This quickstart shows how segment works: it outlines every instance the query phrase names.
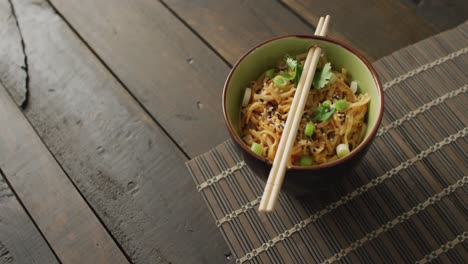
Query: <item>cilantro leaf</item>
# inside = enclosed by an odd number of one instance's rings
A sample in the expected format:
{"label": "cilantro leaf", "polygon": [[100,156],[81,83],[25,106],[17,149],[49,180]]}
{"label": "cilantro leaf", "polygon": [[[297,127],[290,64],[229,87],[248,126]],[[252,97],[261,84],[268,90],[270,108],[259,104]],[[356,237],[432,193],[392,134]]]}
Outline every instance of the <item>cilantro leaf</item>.
{"label": "cilantro leaf", "polygon": [[[332,116],[335,112],[335,108],[333,107],[332,107],[327,110],[329,111],[325,111],[319,116],[317,116],[317,119],[323,122],[328,121]],[[315,117],[314,118],[315,120]]]}
{"label": "cilantro leaf", "polygon": [[291,70],[295,70],[298,64],[298,61],[291,57],[287,57],[286,59],[286,63]]}
{"label": "cilantro leaf", "polygon": [[329,83],[331,78],[332,78],[331,63],[326,63],[322,69],[321,71],[317,71],[314,77],[313,84],[313,85],[315,88],[316,89],[322,89],[325,85]]}
{"label": "cilantro leaf", "polygon": [[289,80],[294,80],[295,82],[296,87],[300,79],[303,69],[303,65],[301,65],[300,61],[299,61],[292,57],[288,56],[286,56],[286,63],[289,69],[293,71],[292,75],[288,72],[282,72],[281,75]]}
{"label": "cilantro leaf", "polygon": [[295,85],[297,86],[300,80],[303,70],[303,65],[298,65],[295,70]]}
{"label": "cilantro leaf", "polygon": [[333,114],[335,113],[336,109],[333,107],[328,107],[324,104],[322,104],[315,108],[311,109],[311,110],[314,115],[315,116],[311,119],[310,120],[314,122],[320,122],[318,121],[324,122],[330,119]]}
{"label": "cilantro leaf", "polygon": [[315,116],[319,114],[321,111],[321,107],[320,106],[316,108],[312,108],[311,111]]}

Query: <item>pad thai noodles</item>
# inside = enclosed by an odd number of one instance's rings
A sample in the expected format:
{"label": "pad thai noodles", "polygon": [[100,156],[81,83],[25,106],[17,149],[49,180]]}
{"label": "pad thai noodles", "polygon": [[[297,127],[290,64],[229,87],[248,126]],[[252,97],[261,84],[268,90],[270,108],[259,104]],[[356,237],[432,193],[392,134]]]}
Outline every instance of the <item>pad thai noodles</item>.
{"label": "pad thai noodles", "polygon": [[[365,136],[366,128],[366,117],[370,96],[366,93],[358,93],[358,83],[351,80],[345,69],[335,70],[322,53],[310,91],[288,165],[312,166],[334,161],[345,156],[359,145]],[[241,108],[241,131],[243,141],[250,147],[252,151],[273,161],[301,74],[307,53],[292,57],[287,56],[277,66],[266,71],[246,89]]]}

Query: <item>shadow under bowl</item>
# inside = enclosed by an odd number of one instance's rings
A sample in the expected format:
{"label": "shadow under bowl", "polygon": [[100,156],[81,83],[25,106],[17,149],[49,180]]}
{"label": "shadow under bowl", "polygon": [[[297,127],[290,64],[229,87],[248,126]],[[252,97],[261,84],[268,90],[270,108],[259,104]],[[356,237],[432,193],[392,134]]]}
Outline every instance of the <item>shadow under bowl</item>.
{"label": "shadow under bowl", "polygon": [[367,127],[366,134],[362,142],[349,154],[343,158],[324,164],[307,167],[301,166],[292,166],[287,168],[283,185],[283,189],[293,194],[301,196],[313,194],[320,190],[330,190],[339,178],[349,174],[351,170],[362,158],[372,143],[381,122],[384,106],[384,98],[381,83],[374,69],[367,59],[356,50],[341,42],[325,37],[298,35],[290,35],[272,39],[261,43],[244,54],[233,67],[226,80],[223,93],[222,104],[225,121],[230,135],[237,146],[241,151],[248,166],[254,171],[256,175],[266,180],[273,163],[265,157],[260,156],[251,151],[249,147],[241,140],[240,121],[240,113],[241,103],[245,89],[251,81],[256,79],[265,71],[275,65],[287,55],[295,55],[303,53],[312,45],[319,45],[324,51],[333,68],[339,70],[344,67],[351,79],[359,83],[358,93],[367,93],[371,96],[367,117]]}

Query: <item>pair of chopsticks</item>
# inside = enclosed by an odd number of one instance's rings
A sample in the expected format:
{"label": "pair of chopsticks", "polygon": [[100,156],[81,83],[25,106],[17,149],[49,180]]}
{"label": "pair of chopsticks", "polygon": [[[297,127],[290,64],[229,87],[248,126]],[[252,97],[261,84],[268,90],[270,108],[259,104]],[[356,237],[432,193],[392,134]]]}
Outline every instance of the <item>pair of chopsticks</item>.
{"label": "pair of chopsticks", "polygon": [[[303,73],[298,84],[287,119],[278,147],[272,166],[259,207],[259,212],[271,212],[275,206],[285,175],[286,167],[293,145],[295,141],[299,125],[308,96],[309,92],[315,73],[320,56],[322,51],[320,47],[314,47],[309,49],[307,57],[304,66]],[[329,14],[325,18],[321,17],[317,26],[315,33],[315,35],[321,36],[325,36],[327,32],[330,19]]]}

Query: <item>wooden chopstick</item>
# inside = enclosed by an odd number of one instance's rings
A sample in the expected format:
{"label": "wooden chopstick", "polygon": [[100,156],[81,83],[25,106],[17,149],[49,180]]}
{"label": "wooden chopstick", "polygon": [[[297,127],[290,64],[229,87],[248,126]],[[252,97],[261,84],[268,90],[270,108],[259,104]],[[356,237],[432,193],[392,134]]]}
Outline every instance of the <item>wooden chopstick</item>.
{"label": "wooden chopstick", "polygon": [[[312,57],[311,65],[307,73],[303,89],[302,89],[299,103],[292,119],[293,121],[291,128],[287,135],[287,141],[277,173],[269,199],[266,209],[267,212],[271,212],[275,205],[284,179],[286,168],[287,162],[290,156],[292,148],[296,139],[297,131],[303,114],[303,110],[307,101],[308,96],[310,89],[316,70],[319,58],[322,52],[321,47],[315,47]],[[325,36],[328,30],[328,26],[330,21],[330,17],[331,16],[327,15],[322,26],[319,36]],[[309,52],[308,56],[311,54]]]}
{"label": "wooden chopstick", "polygon": [[[288,118],[284,127],[282,136],[280,140],[276,154],[270,172],[263,194],[259,207],[259,211],[265,211],[275,180],[281,160],[282,155],[279,153],[283,153],[287,141],[287,137],[285,136],[290,129],[293,122]],[[305,82],[305,78],[300,78],[296,91],[295,95],[293,99],[289,113],[293,116],[296,111],[300,97],[301,92]],[[308,55],[304,64],[303,72],[307,73],[310,66],[310,62],[313,57]],[[321,32],[324,20],[321,16],[315,32],[315,36]],[[314,52],[310,48],[309,53]]]}
{"label": "wooden chopstick", "polygon": [[[280,140],[276,154],[270,172],[263,194],[259,207],[259,211],[266,211],[266,209],[277,174],[282,155],[279,153],[283,153],[286,145],[287,140],[287,136],[288,132],[291,128],[293,122],[288,118],[284,127],[282,136]],[[304,86],[305,78],[301,78],[296,88],[296,92],[292,102],[291,107],[289,112],[291,117],[295,113],[297,108],[301,93]],[[307,73],[309,68],[312,57],[308,55],[304,64],[303,72]],[[321,32],[324,20],[321,16],[315,32],[315,36]],[[313,53],[312,49],[310,49],[308,53]]]}
{"label": "wooden chopstick", "polygon": [[[297,131],[303,111],[307,99],[311,84],[313,79],[321,52],[321,48],[317,47],[309,50],[304,66],[303,74],[300,79],[289,113],[282,136],[279,143],[277,151],[259,207],[259,212],[271,212],[275,205],[283,182],[286,169],[286,165],[288,160],[296,137]],[[314,35],[325,36],[327,31],[330,19],[328,14],[324,20],[321,16]]]}

